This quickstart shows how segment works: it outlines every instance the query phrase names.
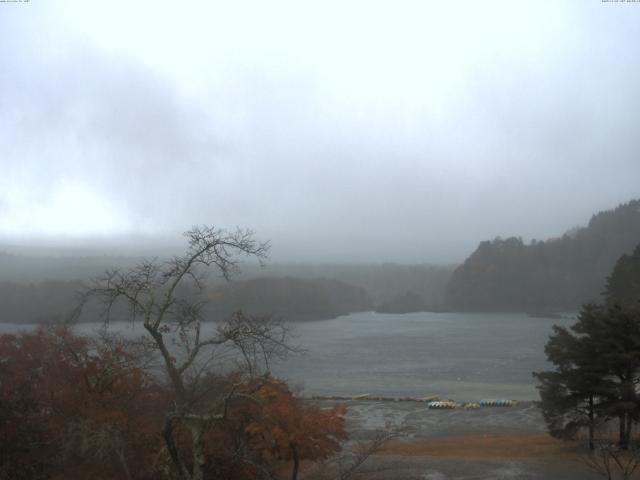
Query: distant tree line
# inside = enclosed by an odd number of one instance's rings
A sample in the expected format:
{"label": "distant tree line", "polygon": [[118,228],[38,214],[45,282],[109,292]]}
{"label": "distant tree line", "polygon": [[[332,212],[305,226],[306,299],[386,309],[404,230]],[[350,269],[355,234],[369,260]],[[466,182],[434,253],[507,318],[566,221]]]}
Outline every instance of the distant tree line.
{"label": "distant tree line", "polygon": [[[373,310],[380,307],[396,311],[417,311],[442,307],[445,288],[453,267],[425,265],[371,264],[354,265],[272,264],[262,270],[250,263],[243,266],[243,271],[231,285],[213,278],[207,295],[216,301],[210,304],[211,318],[222,318],[240,307],[253,312],[269,312],[290,320],[326,319],[357,311]],[[82,282],[94,277],[107,268],[108,262],[113,261],[114,267],[123,270],[135,265],[137,259],[121,257],[57,257],[27,257],[0,253],[0,322],[27,323],[45,322],[67,317],[74,307],[76,294]]]}
{"label": "distant tree line", "polygon": [[411,292],[420,296],[422,304],[431,305],[443,305],[446,286],[455,267],[451,265],[439,265],[421,264],[409,265],[392,263],[370,264],[278,264],[270,265],[263,270],[244,268],[244,279],[266,276],[273,277],[289,277],[309,279],[325,278],[338,280],[359,288],[363,288],[376,306],[390,302]]}
{"label": "distant tree line", "polygon": [[304,320],[327,319],[354,312],[371,310],[373,307],[371,299],[365,290],[338,280],[322,278],[316,279],[305,279],[289,277],[263,277],[230,283],[212,289],[207,295],[211,299],[209,312],[213,318],[223,318],[240,309],[251,314],[268,314],[292,321]]}
{"label": "distant tree line", "polygon": [[77,293],[83,285],[80,281],[44,281],[44,282],[24,284],[11,282],[0,282],[0,322],[13,323],[44,323],[68,318],[77,303]]}
{"label": "distant tree line", "polygon": [[600,301],[606,278],[619,256],[631,252],[640,241],[640,200],[633,200],[610,211],[600,212],[592,217],[587,227],[575,229],[559,238],[525,244],[521,238],[496,239],[492,241],[483,241],[462,265],[455,270],[447,287],[446,303],[449,308],[456,310],[521,310],[529,311],[573,309],[587,302]]}
{"label": "distant tree line", "polygon": [[[327,279],[309,279],[268,277],[248,280],[213,286],[202,294],[194,291],[190,294],[203,296],[203,300],[209,300],[206,312],[209,320],[221,320],[240,309],[253,314],[270,314],[291,321],[322,319],[327,319],[357,311],[373,310],[372,301],[365,290],[337,280]],[[0,282],[0,322],[19,323],[35,323],[50,322],[67,318],[72,314],[77,302],[77,292],[82,288],[82,281],[63,282],[59,281],[47,281],[35,284],[23,284],[8,282]],[[95,321],[100,320],[98,313],[83,316],[85,321]],[[126,317],[120,308],[115,305],[114,317]]]}

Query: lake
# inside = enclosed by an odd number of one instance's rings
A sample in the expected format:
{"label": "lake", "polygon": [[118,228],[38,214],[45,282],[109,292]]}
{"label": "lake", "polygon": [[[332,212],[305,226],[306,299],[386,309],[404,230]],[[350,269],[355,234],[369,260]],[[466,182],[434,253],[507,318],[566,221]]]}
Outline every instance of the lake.
{"label": "lake", "polygon": [[350,395],[362,393],[389,396],[417,396],[436,395],[461,401],[469,401],[499,397],[521,400],[539,399],[531,371],[549,369],[543,350],[554,324],[571,325],[576,320],[531,318],[524,314],[414,313],[410,314],[378,314],[369,312],[353,314],[326,321],[296,324],[297,342],[308,351],[306,355],[291,358],[275,367],[273,371],[289,380],[291,384],[306,393]]}
{"label": "lake", "polygon": [[[576,321],[571,319],[530,318],[525,314],[501,313],[436,313],[382,314],[362,312],[327,320],[292,323],[294,337],[292,343],[305,350],[305,354],[297,354],[273,366],[273,373],[288,380],[294,390],[306,395],[353,395],[363,393],[385,396],[420,396],[435,395],[460,401],[475,401],[485,398],[508,398],[518,400],[537,400],[538,396],[532,371],[549,369],[543,349],[554,324],[569,325]],[[111,327],[130,336],[142,331],[140,327],[132,328],[129,324],[117,323]],[[98,324],[80,324],[79,333],[89,334],[98,328]],[[13,324],[2,324],[0,330],[6,332],[22,328]]]}

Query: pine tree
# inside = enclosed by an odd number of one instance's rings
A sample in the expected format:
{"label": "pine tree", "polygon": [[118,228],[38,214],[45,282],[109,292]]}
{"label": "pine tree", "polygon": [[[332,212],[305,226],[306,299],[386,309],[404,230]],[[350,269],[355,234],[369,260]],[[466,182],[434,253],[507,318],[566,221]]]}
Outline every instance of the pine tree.
{"label": "pine tree", "polygon": [[639,400],[635,387],[640,379],[640,310],[616,305],[609,307],[594,305],[585,305],[579,315],[578,322],[568,329],[557,326],[545,349],[548,358],[557,368],[553,371],[533,373],[540,382],[541,408],[551,434],[561,438],[572,438],[581,428],[589,427],[590,448],[593,448],[594,429],[596,424],[616,417],[619,422],[619,446],[624,449],[629,447],[632,426],[640,417]]}
{"label": "pine tree", "polygon": [[640,306],[640,243],[631,255],[622,255],[618,260],[611,274],[607,279],[604,295],[607,304],[612,306],[617,305],[635,307]]}
{"label": "pine tree", "polygon": [[[554,326],[554,332],[544,349],[548,358],[556,367],[556,371],[535,372],[534,376],[541,382],[538,387],[541,399],[540,406],[545,420],[552,435],[558,438],[571,439],[583,428],[587,427],[589,434],[589,447],[593,450],[596,421],[599,419],[596,411],[599,406],[599,399],[606,386],[606,372],[598,360],[594,344],[562,327]],[[596,306],[586,305],[580,316],[590,315]],[[570,330],[575,330],[575,326]]]}

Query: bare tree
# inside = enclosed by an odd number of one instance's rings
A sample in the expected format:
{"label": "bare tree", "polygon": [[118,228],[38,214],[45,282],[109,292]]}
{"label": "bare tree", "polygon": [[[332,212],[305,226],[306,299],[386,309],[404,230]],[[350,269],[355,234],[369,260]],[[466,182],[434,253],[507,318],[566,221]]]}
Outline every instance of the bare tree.
{"label": "bare tree", "polygon": [[370,470],[363,467],[371,457],[381,452],[386,447],[388,443],[403,436],[406,432],[401,429],[387,425],[384,429],[378,430],[374,433],[373,438],[366,440],[356,440],[351,446],[348,451],[330,458],[326,461],[317,465],[315,468],[308,472],[306,478],[309,480],[353,480],[359,478],[366,478],[374,473],[378,474],[382,471],[381,467],[377,466]]}
{"label": "bare tree", "polygon": [[622,449],[617,445],[598,440],[595,449],[587,454],[583,455],[580,459],[589,469],[608,480],[628,480],[632,478],[640,465],[640,449],[636,446],[632,445],[627,449]]}
{"label": "bare tree", "polygon": [[[218,347],[229,347],[238,352],[246,375],[256,376],[268,369],[272,358],[285,355],[289,349],[286,343],[286,330],[281,323],[268,317],[256,318],[238,312],[217,325],[213,332],[205,335],[203,325],[207,301],[204,293],[207,273],[213,268],[227,280],[238,271],[239,255],[252,256],[262,261],[268,253],[269,244],[255,242],[252,231],[238,230],[232,233],[210,227],[193,227],[184,234],[188,241],[187,253],[164,262],[157,259],[145,260],[130,269],[108,271],[94,282],[82,295],[82,304],[93,298],[98,298],[107,325],[116,306],[119,311],[125,310],[133,321],[140,321],[150,338],[150,344],[157,351],[173,397],[173,403],[165,418],[163,434],[173,474],[181,480],[201,480],[204,474],[205,454],[204,435],[212,424],[225,418],[229,403],[239,395],[247,396],[247,392],[239,393],[239,385],[217,385],[218,390],[212,398],[206,390],[216,384],[202,379],[211,378],[211,364]],[[191,437],[191,458],[186,458],[176,439],[177,428],[186,428]]]}

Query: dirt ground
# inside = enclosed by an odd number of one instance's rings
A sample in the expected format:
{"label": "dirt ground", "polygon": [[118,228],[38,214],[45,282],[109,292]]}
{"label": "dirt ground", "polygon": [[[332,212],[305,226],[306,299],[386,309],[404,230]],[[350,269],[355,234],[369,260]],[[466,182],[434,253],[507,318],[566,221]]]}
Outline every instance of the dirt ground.
{"label": "dirt ground", "polygon": [[485,433],[426,439],[400,439],[389,442],[381,453],[385,455],[420,456],[427,456],[437,458],[458,458],[482,460],[487,459],[498,459],[507,460],[515,458],[564,457],[575,456],[579,450],[578,446],[555,439],[544,433],[529,433],[497,434]]}
{"label": "dirt ground", "polygon": [[545,426],[540,413],[533,402],[524,402],[512,407],[488,407],[475,410],[432,410],[422,403],[408,402],[347,401],[348,411],[347,426],[354,441],[372,439],[378,431],[393,429],[400,431],[400,436],[387,444],[385,448],[369,459],[364,468],[363,478],[374,480],[407,479],[424,480],[495,480],[501,479],[590,480],[602,478],[587,468],[582,460],[586,450],[583,444],[562,442],[551,437],[545,432]]}

